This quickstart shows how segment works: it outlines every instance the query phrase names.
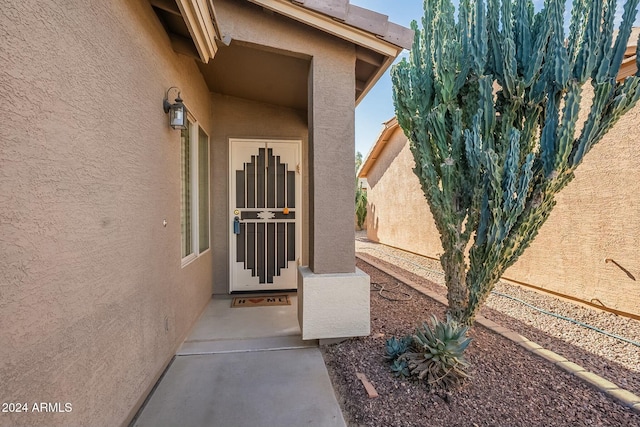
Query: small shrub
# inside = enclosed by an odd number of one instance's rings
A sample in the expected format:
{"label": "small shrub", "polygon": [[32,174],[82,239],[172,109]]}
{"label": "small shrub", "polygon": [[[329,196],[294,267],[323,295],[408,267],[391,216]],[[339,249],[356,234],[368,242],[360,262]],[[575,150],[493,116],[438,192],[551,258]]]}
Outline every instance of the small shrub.
{"label": "small shrub", "polygon": [[355,201],[356,213],[357,224],[359,229],[362,229],[365,223],[367,212],[367,195],[366,190],[359,186],[356,191]]}

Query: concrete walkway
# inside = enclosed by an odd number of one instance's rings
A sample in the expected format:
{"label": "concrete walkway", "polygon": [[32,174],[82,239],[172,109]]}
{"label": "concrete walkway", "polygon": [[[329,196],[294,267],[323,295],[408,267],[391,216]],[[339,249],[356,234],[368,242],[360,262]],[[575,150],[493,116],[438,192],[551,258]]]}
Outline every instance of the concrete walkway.
{"label": "concrete walkway", "polygon": [[240,308],[230,308],[231,299],[213,299],[199,320],[132,426],[140,427],[202,427],[206,426],[225,427],[286,427],[313,426],[342,427],[346,425],[336,398],[321,354],[315,341],[301,341],[297,318],[296,297],[292,297],[292,306]]}

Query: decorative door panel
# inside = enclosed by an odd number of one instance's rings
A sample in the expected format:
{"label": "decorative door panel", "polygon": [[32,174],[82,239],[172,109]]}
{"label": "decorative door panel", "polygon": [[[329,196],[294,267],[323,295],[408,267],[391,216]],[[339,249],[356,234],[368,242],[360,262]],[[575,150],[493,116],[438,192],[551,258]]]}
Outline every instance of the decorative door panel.
{"label": "decorative door panel", "polygon": [[277,141],[231,140],[230,183],[230,245],[231,291],[251,291],[281,289],[295,289],[297,285],[297,264],[300,248],[300,203],[299,142]]}

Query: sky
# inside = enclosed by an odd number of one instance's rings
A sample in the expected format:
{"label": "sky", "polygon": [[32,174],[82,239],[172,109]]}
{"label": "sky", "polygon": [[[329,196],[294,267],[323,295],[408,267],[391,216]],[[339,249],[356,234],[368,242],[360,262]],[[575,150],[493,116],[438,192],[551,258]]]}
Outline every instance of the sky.
{"label": "sky", "polygon": [[[366,156],[382,130],[382,123],[392,118],[395,114],[392,99],[392,87],[390,75],[388,70],[360,103],[356,109],[355,120],[355,140],[356,152],[360,152]],[[350,0],[350,3],[362,7],[387,15],[390,21],[408,27],[413,19],[420,22],[423,13],[423,0]],[[621,20],[623,1],[618,1],[617,22]],[[537,10],[541,7],[543,0],[533,0]],[[395,62],[404,56],[408,56],[408,52],[404,51]],[[636,27],[640,21],[640,17],[636,17]],[[567,2],[567,9],[571,8]],[[454,0],[456,7],[458,2]],[[566,10],[569,16],[570,10]]]}
{"label": "sky", "polygon": [[[382,129],[382,123],[392,118],[395,114],[392,99],[392,86],[389,71],[387,71],[356,108],[355,123],[356,152],[361,152],[365,157],[376,140]],[[423,13],[422,0],[350,0],[351,4],[363,7],[389,16],[389,21],[408,27],[412,20],[420,21]],[[404,51],[399,57],[406,56],[408,51]]]}

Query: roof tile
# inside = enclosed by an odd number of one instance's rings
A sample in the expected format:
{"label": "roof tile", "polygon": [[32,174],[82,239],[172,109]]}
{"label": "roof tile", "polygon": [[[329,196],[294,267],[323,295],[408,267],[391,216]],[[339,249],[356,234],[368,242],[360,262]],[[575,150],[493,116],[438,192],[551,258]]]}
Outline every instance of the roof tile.
{"label": "roof tile", "polygon": [[349,0],[293,0],[292,2],[300,5],[304,7],[327,15],[342,21],[346,19],[347,15],[347,11],[349,4]]}
{"label": "roof tile", "polygon": [[413,43],[414,31],[389,21],[388,16],[371,10],[350,4],[349,0],[290,0],[295,4],[310,10],[321,13],[335,19],[343,22],[348,25],[373,34],[383,40],[406,49],[410,49]]}

